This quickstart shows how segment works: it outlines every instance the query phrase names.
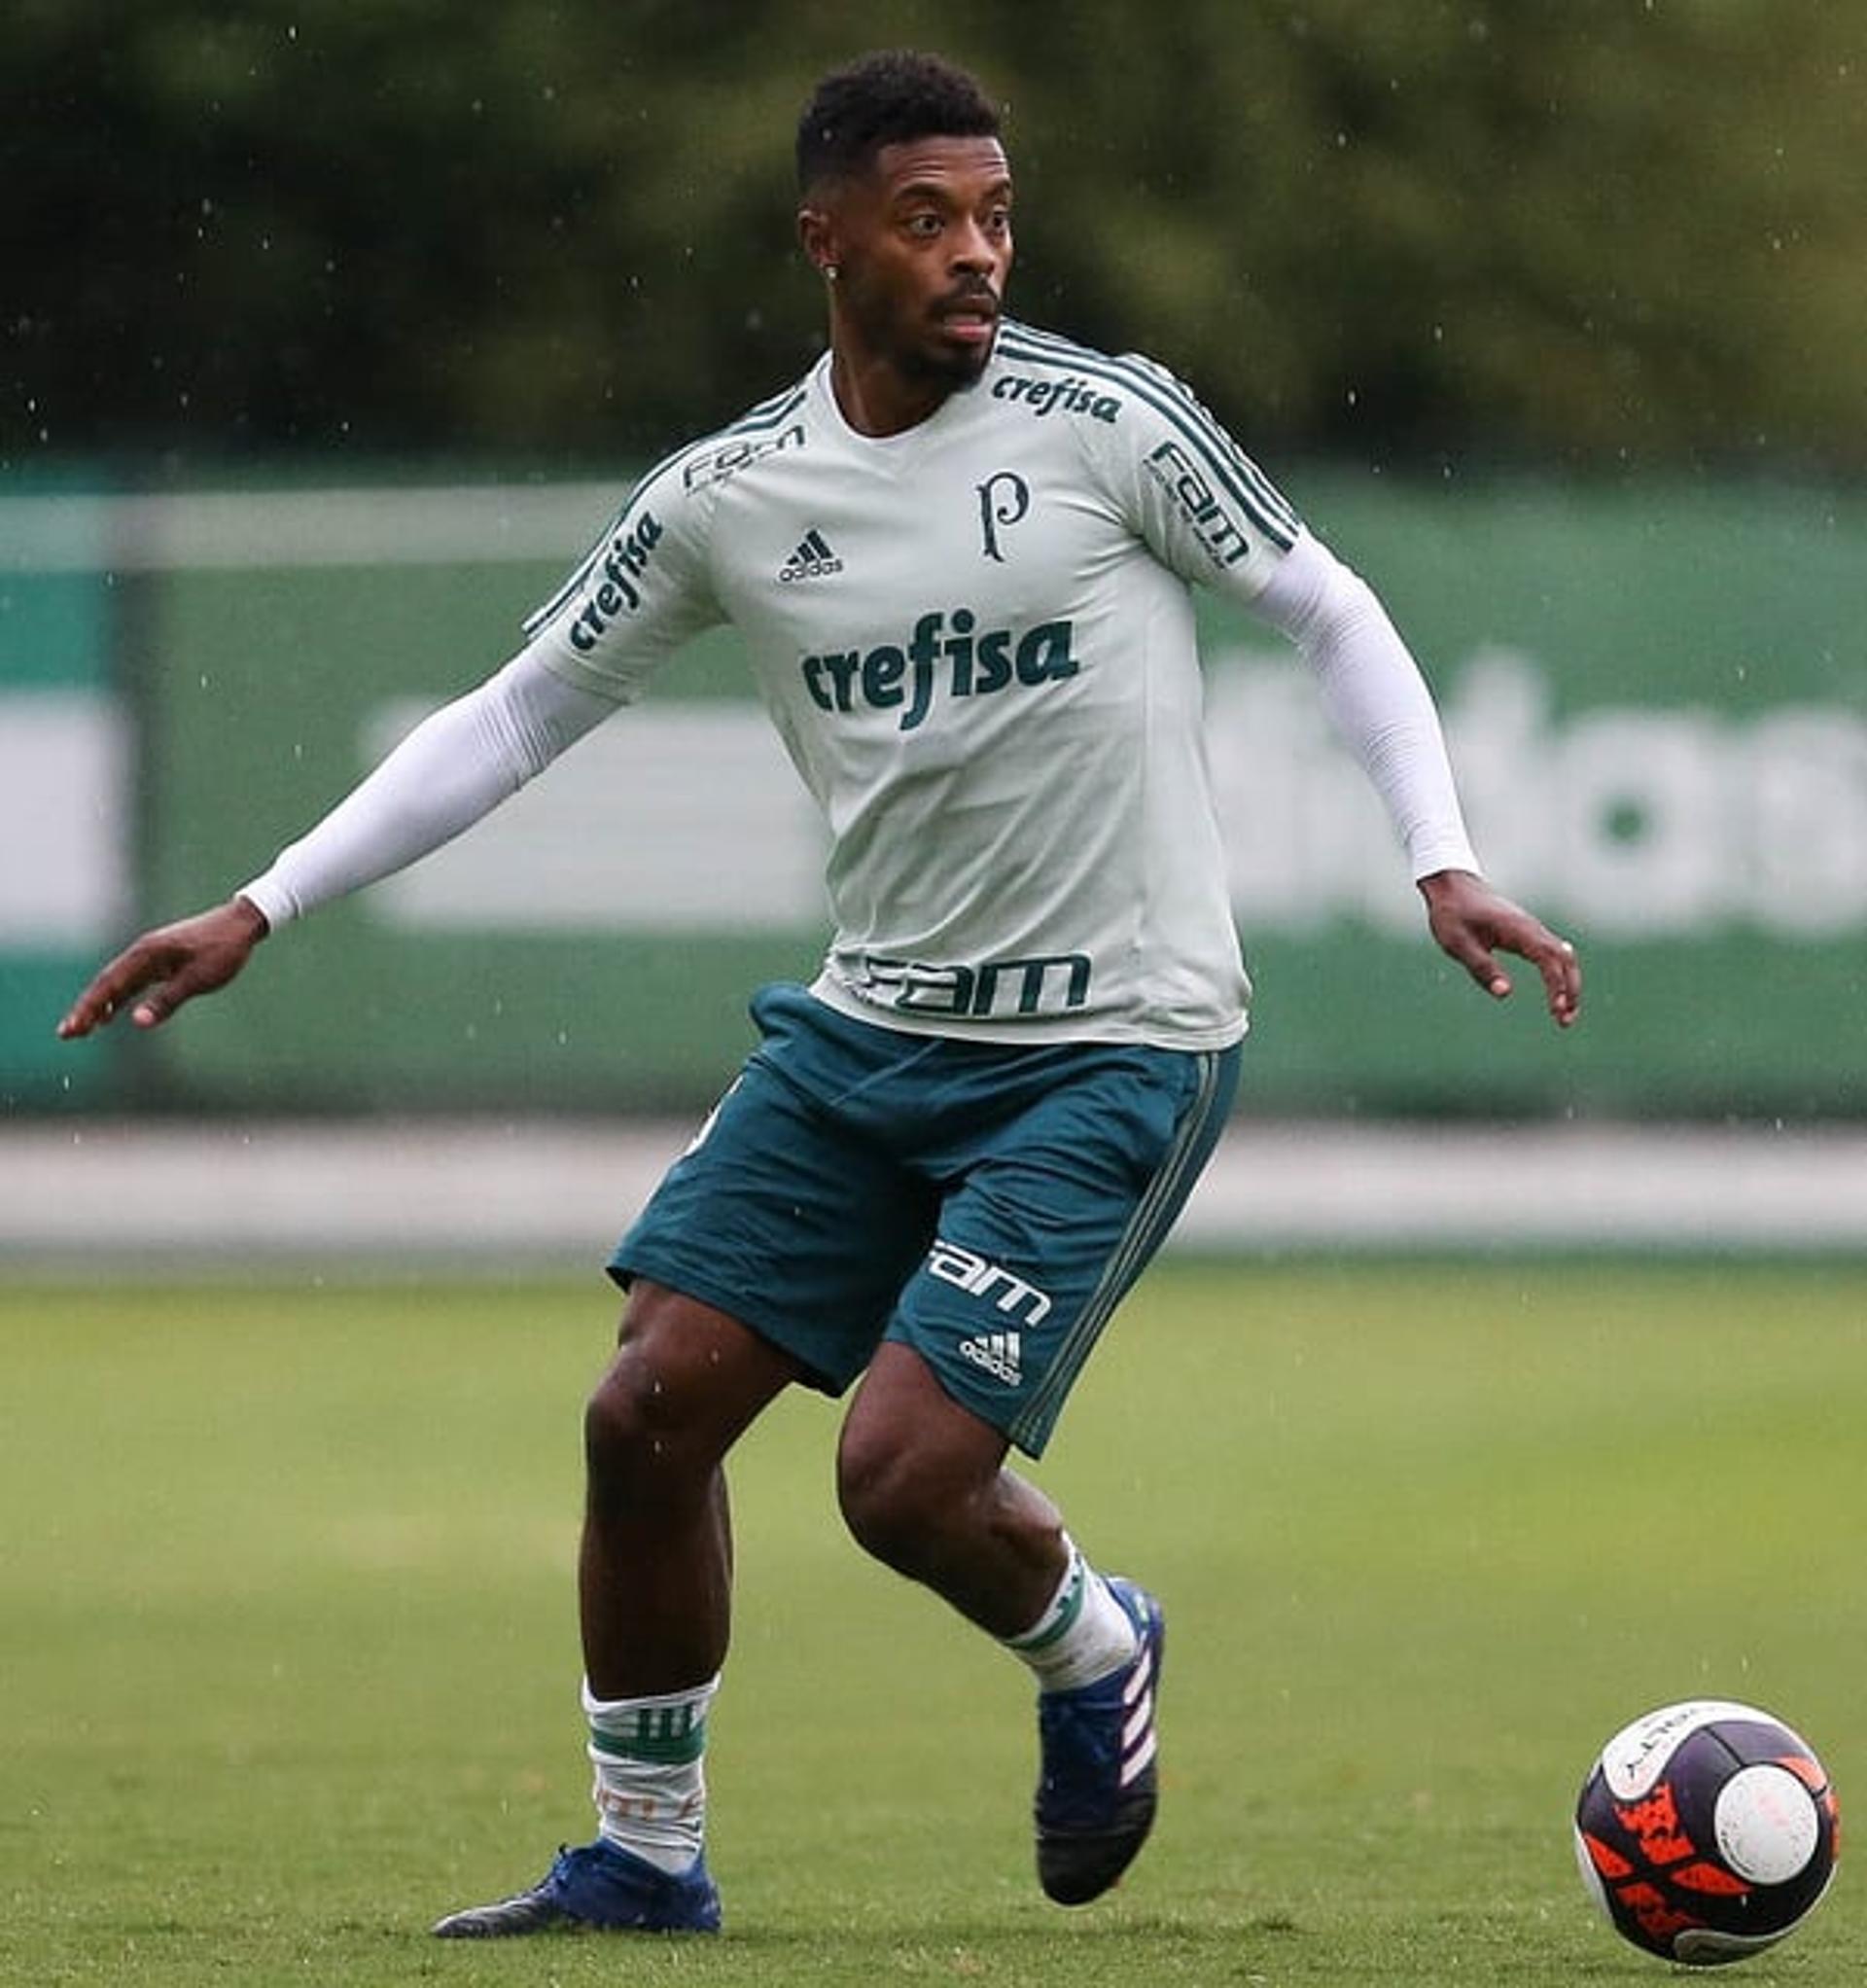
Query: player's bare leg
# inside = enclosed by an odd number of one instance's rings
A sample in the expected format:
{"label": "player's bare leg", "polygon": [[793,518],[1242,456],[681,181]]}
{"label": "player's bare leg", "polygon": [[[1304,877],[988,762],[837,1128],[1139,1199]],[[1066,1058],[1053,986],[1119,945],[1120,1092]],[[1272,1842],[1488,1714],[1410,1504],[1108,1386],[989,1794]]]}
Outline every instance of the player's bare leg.
{"label": "player's bare leg", "polygon": [[585,1418],[586,1508],[580,1556],[580,1603],[585,1673],[593,1694],[604,1700],[664,1693],[710,1681],[724,1661],[730,1623],[731,1544],[723,1457],[751,1422],[798,1373],[791,1359],[722,1312],[655,1284],[638,1283],[625,1310],[616,1353],[590,1399]]}
{"label": "player's bare leg", "polygon": [[1047,1496],[1004,1468],[1006,1438],[947,1396],[919,1355],[892,1341],[878,1348],[843,1425],[838,1457],[838,1489],[844,1516],[859,1544],[898,1572],[930,1586],[979,1626],[1001,1639],[1016,1635],[1036,1619],[1062,1577],[1069,1558],[1061,1515]]}
{"label": "player's bare leg", "polygon": [[863,1546],[901,1574],[926,1584],[1022,1657],[1038,1677],[1041,1765],[1035,1805],[1038,1864],[1042,1887],[1058,1903],[1085,1903],[1113,1884],[1146,1841],[1156,1804],[1154,1705],[1164,1629],[1159,1604],[1134,1584],[1098,1576],[1072,1544],[1052,1501],[1005,1467],[1006,1438],[947,1395],[919,1354],[892,1341],[879,1348],[845,1421],[838,1460],[839,1493],[846,1521]]}
{"label": "player's bare leg", "polygon": [[646,1281],[636,1286],[625,1312],[616,1352],[589,1401],[585,1423],[587,1492],[579,1579],[585,1672],[583,1695],[599,1822],[598,1841],[561,1854],[542,1883],[511,1899],[451,1915],[434,1930],[445,1937],[501,1937],[573,1926],[638,1931],[715,1931],[720,1903],[704,1860],[706,1718],[729,1638],[732,1558],[723,1457],[750,1422],[797,1373],[790,1360],[723,1313]]}

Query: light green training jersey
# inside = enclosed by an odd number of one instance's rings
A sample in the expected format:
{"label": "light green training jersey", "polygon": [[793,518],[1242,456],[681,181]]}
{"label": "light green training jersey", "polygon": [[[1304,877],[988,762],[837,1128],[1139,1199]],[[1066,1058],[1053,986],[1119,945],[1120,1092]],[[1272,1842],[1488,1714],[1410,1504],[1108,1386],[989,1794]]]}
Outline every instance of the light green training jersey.
{"label": "light green training jersey", "polygon": [[1007,1043],[1127,1041],[1188,1048],[1221,1047],[1243,1034],[1249,986],[1233,923],[1205,749],[1191,584],[1210,585],[1251,603],[1303,532],[1291,509],[1182,384],[1146,359],[1106,356],[1007,321],[982,377],[911,431],[880,439],[854,432],[837,409],[827,357],[796,386],[656,466],[564,587],[526,624],[534,650],[556,675],[616,701],[627,701],[687,639],[722,621],[739,629],[763,701],[832,834],[827,880],[835,932],[814,992],[840,1012],[903,1030]]}

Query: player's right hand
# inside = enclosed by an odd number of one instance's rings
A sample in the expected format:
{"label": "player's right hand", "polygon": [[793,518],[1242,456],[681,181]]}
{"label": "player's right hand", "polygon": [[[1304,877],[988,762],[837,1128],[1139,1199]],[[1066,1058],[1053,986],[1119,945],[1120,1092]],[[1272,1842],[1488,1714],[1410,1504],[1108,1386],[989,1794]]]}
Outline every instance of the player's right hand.
{"label": "player's right hand", "polygon": [[128,1003],[131,1021],[139,1028],[156,1028],[192,998],[223,987],[242,970],[254,948],[270,929],[264,915],[247,900],[237,896],[213,909],[144,934],[98,972],[59,1022],[56,1033],[63,1040],[78,1040],[113,1019]]}

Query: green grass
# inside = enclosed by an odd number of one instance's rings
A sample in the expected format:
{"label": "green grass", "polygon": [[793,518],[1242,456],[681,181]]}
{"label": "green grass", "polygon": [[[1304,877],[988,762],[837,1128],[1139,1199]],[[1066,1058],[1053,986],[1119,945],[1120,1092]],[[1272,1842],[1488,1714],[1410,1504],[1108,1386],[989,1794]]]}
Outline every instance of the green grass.
{"label": "green grass", "polygon": [[[1029,1873],[1029,1689],[1014,1664],[863,1557],[839,1531],[829,1478],[834,1408],[810,1397],[782,1402],[735,1461],[741,1593],[735,1649],[713,1725],[714,1859],[729,1916],[723,1940],[442,1946],[424,1933],[440,1910],[530,1881],[557,1841],[588,1834],[570,1592],[581,1402],[613,1324],[599,1286],[24,1288],[0,1293],[0,1980],[47,1984],[1568,1984],[1665,1978],[1593,1920],[1569,1861],[1568,1804],[1599,1741],[1648,1705],[1705,1691],[1754,1699],[1794,1720],[1822,1750],[1844,1796],[1866,1787],[1867,1267],[1538,1263],[1159,1267],[1116,1321],[1039,1474],[1099,1562],[1145,1576],[1171,1605],[1162,1820],[1153,1846],[1117,1896],[1076,1914],[1047,1906]],[[1795,1940],[1739,1970],[1744,1983],[1856,1983],[1867,1961],[1867,1898],[1845,1869],[1833,1896]]]}

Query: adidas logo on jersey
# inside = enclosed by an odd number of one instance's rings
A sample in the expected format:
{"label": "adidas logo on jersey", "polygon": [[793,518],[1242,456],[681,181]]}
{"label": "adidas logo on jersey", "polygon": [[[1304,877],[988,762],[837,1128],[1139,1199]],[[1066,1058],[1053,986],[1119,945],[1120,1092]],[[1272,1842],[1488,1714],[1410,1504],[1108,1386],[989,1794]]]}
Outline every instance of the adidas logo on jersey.
{"label": "adidas logo on jersey", "polygon": [[1016,1388],[1021,1385],[1021,1334],[1015,1331],[981,1334],[962,1341],[958,1349],[962,1357],[984,1369],[1008,1387]]}
{"label": "adidas logo on jersey", "polygon": [[812,527],[780,568],[777,577],[782,584],[825,577],[841,572],[844,566],[820,531]]}

